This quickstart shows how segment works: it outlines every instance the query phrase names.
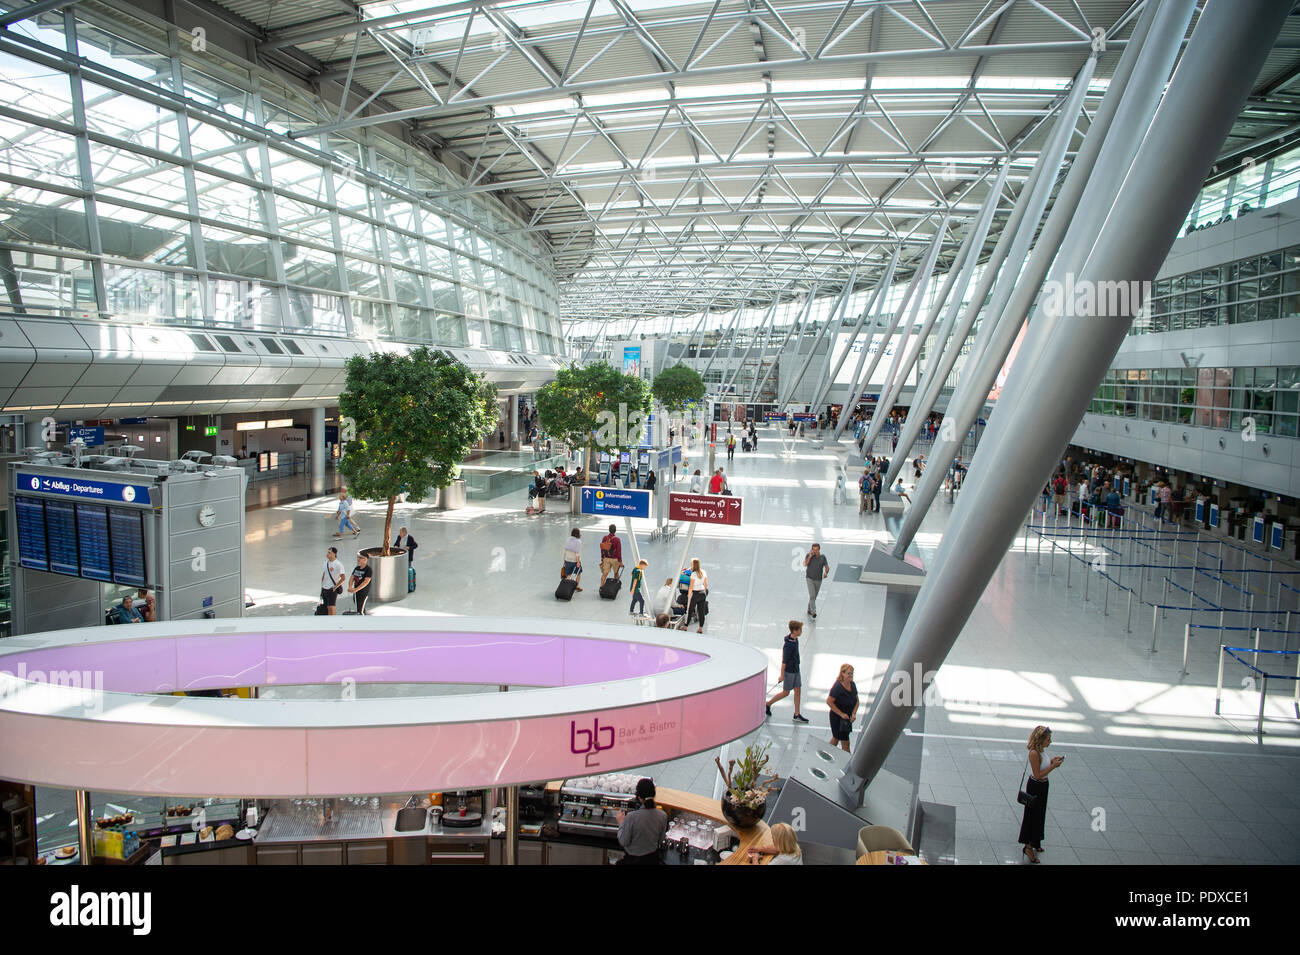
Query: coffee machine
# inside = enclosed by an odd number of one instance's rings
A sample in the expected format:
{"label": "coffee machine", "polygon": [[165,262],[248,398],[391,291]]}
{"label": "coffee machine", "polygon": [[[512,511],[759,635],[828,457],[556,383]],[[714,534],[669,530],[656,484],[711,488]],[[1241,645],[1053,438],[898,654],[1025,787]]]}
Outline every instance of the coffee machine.
{"label": "coffee machine", "polygon": [[441,823],[444,828],[477,828],[482,825],[487,802],[485,790],[461,790],[445,792],[443,796],[443,810]]}

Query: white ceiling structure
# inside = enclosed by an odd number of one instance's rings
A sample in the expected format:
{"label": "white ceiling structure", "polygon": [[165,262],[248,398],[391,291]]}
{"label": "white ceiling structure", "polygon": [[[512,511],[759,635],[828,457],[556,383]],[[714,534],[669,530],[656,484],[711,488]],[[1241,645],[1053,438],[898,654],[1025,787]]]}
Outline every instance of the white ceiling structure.
{"label": "white ceiling structure", "polygon": [[[1010,160],[1004,210],[1024,182],[1073,76],[1095,47],[1103,48],[1084,114],[1094,109],[1142,6],[1142,0],[528,0],[512,2],[401,0],[356,4],[342,0],[186,0],[244,26],[263,62],[307,78],[338,114],[296,136],[382,125],[430,149],[465,177],[464,191],[494,193],[524,217],[524,228],[549,242],[560,287],[562,320],[579,321],[691,314],[793,296],[813,285],[832,293],[856,272],[856,286],[870,285],[882,274],[895,245],[904,244],[897,277],[906,278],[948,214],[950,234],[937,268],[945,269],[986,194],[991,171]],[[1223,154],[1279,147],[1295,138],[1300,100],[1289,91],[1297,75],[1299,26],[1288,26]]]}

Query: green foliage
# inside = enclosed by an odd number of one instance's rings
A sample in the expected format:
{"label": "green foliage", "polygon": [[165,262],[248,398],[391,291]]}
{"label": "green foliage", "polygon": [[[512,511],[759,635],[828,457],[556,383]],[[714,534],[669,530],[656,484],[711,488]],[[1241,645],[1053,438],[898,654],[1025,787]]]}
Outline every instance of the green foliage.
{"label": "green foliage", "polygon": [[594,439],[592,433],[619,430],[601,427],[613,416],[614,421],[619,421],[620,409],[625,419],[638,411],[648,416],[651,405],[650,389],[643,379],[625,374],[606,362],[598,362],[580,368],[572,366],[558,371],[555,380],[539,389],[536,396],[540,425],[549,434],[575,446],[610,448],[622,446],[615,435],[610,434],[610,440],[602,442],[599,435]]}
{"label": "green foliage", "polygon": [[769,762],[770,742],[759,745],[752,744],[747,746],[742,758],[729,760],[727,768],[723,768],[719,759],[715,756],[715,761],[733,803],[755,809],[765,802],[777,777],[774,773],[767,782],[760,785],[760,780]]}
{"label": "green foliage", "polygon": [[357,438],[349,443],[337,467],[358,499],[389,502],[383,542],[386,554],[391,535],[393,502],[404,490],[411,501],[421,501],[437,488],[450,486],[458,467],[484,435],[497,425],[497,388],[447,353],[423,346],[407,354],[387,352],[348,360],[345,391],[339,397],[340,416],[351,419]]}
{"label": "green foliage", "polygon": [[652,388],[654,397],[669,411],[681,412],[687,402],[702,400],[706,394],[706,386],[700,374],[692,368],[680,363],[672,367],[665,369],[656,376]]}

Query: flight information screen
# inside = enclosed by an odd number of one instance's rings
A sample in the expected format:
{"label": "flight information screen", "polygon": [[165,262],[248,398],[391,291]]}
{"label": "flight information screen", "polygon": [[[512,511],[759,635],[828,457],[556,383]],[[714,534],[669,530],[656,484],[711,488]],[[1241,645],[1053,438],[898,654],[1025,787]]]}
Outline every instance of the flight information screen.
{"label": "flight information screen", "polygon": [[112,578],[113,582],[143,587],[146,583],[143,524],[141,511],[125,508],[109,508],[110,549]]}
{"label": "flight information screen", "polygon": [[40,570],[49,570],[48,550],[44,519],[43,500],[16,495],[15,503],[18,543],[19,562],[22,567]]}
{"label": "flight information screen", "polygon": [[80,575],[87,578],[106,582],[112,579],[107,508],[102,505],[76,504],[75,508],[79,547],[79,557]]}
{"label": "flight information screen", "polygon": [[70,502],[51,500],[45,500],[45,522],[49,556],[49,569],[53,572],[75,576],[79,575],[79,565],[75,505]]}

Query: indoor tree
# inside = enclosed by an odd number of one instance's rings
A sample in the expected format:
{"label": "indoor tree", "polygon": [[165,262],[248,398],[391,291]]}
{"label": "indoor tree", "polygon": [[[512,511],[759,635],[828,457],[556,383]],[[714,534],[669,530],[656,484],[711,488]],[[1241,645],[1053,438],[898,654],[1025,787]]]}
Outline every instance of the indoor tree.
{"label": "indoor tree", "polygon": [[361,499],[387,502],[381,554],[389,556],[394,504],[402,492],[417,503],[435,489],[448,487],[456,476],[458,466],[498,421],[497,388],[447,353],[422,346],[408,353],[387,352],[351,358],[346,364],[346,388],[339,398],[341,418],[355,434],[337,467],[351,489]]}
{"label": "indoor tree", "polygon": [[652,388],[653,395],[668,413],[682,417],[688,403],[701,402],[708,391],[700,374],[694,369],[680,363],[674,366],[663,370],[655,378]]}
{"label": "indoor tree", "polygon": [[650,386],[640,377],[625,374],[606,362],[597,362],[581,367],[572,366],[558,370],[555,380],[538,390],[535,401],[542,429],[569,444],[586,447],[586,471],[590,479],[593,449],[606,450],[630,445],[634,439],[629,425],[638,414],[643,417],[649,414],[651,402]]}

